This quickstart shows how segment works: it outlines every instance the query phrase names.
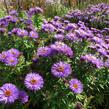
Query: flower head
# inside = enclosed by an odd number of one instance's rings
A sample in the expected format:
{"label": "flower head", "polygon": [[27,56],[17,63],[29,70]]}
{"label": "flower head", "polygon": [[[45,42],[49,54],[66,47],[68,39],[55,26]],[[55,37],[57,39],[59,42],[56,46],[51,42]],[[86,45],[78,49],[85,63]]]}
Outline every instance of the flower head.
{"label": "flower head", "polygon": [[55,31],[55,27],[51,24],[47,23],[48,24],[43,24],[42,26],[42,30],[46,32],[54,32]]}
{"label": "flower head", "polygon": [[62,34],[58,34],[54,35],[54,38],[58,40],[63,40],[64,39],[64,35]]}
{"label": "flower head", "polygon": [[4,52],[0,53],[0,61],[4,62],[7,56],[9,55],[7,51],[2,51]]}
{"label": "flower head", "polygon": [[34,8],[30,8],[28,12],[28,15],[31,17],[36,14],[43,13],[43,11],[40,7],[36,7]]}
{"label": "flower head", "polygon": [[35,73],[30,73],[26,75],[24,83],[25,85],[28,89],[36,91],[41,89],[43,87],[44,83],[43,79],[39,74]]}
{"label": "flower head", "polygon": [[16,58],[19,57],[20,53],[20,51],[14,48],[11,48],[11,49],[7,51],[7,52],[12,54],[14,58],[15,56]]}
{"label": "flower head", "polygon": [[18,29],[17,31],[17,35],[21,37],[28,36],[28,32],[26,30],[22,29]]}
{"label": "flower head", "polygon": [[54,64],[53,65],[51,69],[51,73],[55,76],[61,78],[59,77],[63,78],[69,76],[72,72],[72,70],[70,64],[63,62],[59,62]]}
{"label": "flower head", "polygon": [[83,85],[82,84],[79,80],[75,79],[71,79],[69,82],[69,88],[75,93],[82,93],[83,89]]}
{"label": "flower head", "polygon": [[38,48],[37,53],[38,57],[39,56],[45,57],[50,55],[51,53],[51,48],[46,46],[44,47],[42,47]]}
{"label": "flower head", "polygon": [[73,52],[71,48],[67,45],[62,42],[59,41],[58,43],[58,41],[56,42],[55,43],[51,45],[52,50],[65,55],[71,57],[73,56]]}
{"label": "flower head", "polygon": [[24,104],[24,103],[28,102],[28,99],[29,97],[25,91],[19,91],[19,100],[22,101],[20,102]]}
{"label": "flower head", "polygon": [[5,64],[11,66],[16,66],[18,63],[18,59],[17,58],[12,56],[8,56],[5,60]]}
{"label": "flower head", "polygon": [[87,62],[91,63],[97,67],[98,68],[102,68],[104,65],[103,61],[98,58],[97,59],[94,55],[90,54],[85,54],[87,55],[81,56],[81,59]]}
{"label": "flower head", "polygon": [[12,103],[16,100],[18,99],[19,92],[17,88],[14,84],[8,83],[4,84],[0,89],[0,102],[8,103]]}
{"label": "flower head", "polygon": [[34,31],[30,31],[29,36],[29,37],[34,38],[38,38],[38,33]]}

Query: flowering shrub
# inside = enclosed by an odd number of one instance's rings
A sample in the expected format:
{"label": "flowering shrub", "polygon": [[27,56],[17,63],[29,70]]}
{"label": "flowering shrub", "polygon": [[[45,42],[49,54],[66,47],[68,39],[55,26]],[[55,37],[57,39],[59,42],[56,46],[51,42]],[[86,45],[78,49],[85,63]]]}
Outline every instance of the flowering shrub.
{"label": "flowering shrub", "polygon": [[108,35],[109,35],[108,28],[101,30],[94,28],[90,28],[86,26],[84,22],[80,21],[77,23],[73,23],[69,20],[56,16],[51,20],[46,20],[41,14],[43,11],[39,8],[30,8],[27,12],[23,12],[19,14],[15,11],[11,11],[9,15],[5,17],[0,19],[0,81],[0,97],[1,109],[8,108],[14,109],[18,107],[21,109],[37,108],[42,109],[71,109],[75,108],[83,109],[81,108],[88,109],[93,108],[105,105],[106,109],[107,109],[108,105],[109,75],[109,39]]}

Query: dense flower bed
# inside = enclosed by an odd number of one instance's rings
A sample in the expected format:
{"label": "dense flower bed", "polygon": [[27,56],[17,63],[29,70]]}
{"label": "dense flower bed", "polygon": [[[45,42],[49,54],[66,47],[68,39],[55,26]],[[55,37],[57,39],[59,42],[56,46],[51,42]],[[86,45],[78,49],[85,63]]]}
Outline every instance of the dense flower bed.
{"label": "dense flower bed", "polygon": [[[56,15],[52,20],[47,20],[40,14],[44,11],[38,7],[29,9],[27,12],[22,12],[18,14],[15,10],[11,10],[10,15],[0,19],[0,81],[0,101],[3,106],[9,107],[15,109],[18,105],[20,109],[28,108],[31,107],[41,109],[73,109],[74,107],[78,109],[85,108],[83,109],[88,109],[104,105],[108,106],[108,102],[107,97],[109,93],[109,69],[109,28],[104,23],[108,22],[107,16],[109,11],[109,6],[105,4],[98,4],[96,7],[92,6],[86,10],[86,11],[83,15],[79,14],[81,16],[79,17],[77,12],[74,14],[77,14],[76,19],[79,20],[75,22],[74,17],[69,14],[62,18]],[[107,20],[103,21],[101,30],[92,27],[87,23],[93,23],[90,18],[95,17],[97,12],[99,11],[98,7],[104,7],[105,17]],[[94,20],[94,24],[98,24],[98,21]],[[87,17],[87,21],[81,20]]]}
{"label": "dense flower bed", "polygon": [[102,3],[100,4],[88,6],[88,8],[83,10],[75,10],[68,13],[65,17],[70,20],[72,20],[74,23],[74,21],[78,21],[80,20],[86,23],[86,25],[88,25],[90,27],[95,27],[101,29],[104,27],[108,27],[109,29],[109,5],[107,4]]}

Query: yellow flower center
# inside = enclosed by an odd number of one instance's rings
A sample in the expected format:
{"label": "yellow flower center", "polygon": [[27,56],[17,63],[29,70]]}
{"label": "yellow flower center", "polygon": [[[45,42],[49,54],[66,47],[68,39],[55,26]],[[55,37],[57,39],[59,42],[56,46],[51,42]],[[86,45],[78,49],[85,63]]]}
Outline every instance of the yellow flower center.
{"label": "yellow flower center", "polygon": [[73,86],[76,90],[78,88],[78,84],[73,84]]}
{"label": "yellow flower center", "polygon": [[37,80],[33,79],[29,82],[33,85],[35,85],[37,82]]}
{"label": "yellow flower center", "polygon": [[10,62],[13,63],[15,61],[11,59]]}
{"label": "yellow flower center", "polygon": [[3,54],[2,57],[3,58],[5,58],[7,56]]}
{"label": "yellow flower center", "polygon": [[56,70],[59,72],[63,72],[64,71],[64,67],[62,66],[61,66]]}
{"label": "yellow flower center", "polygon": [[5,96],[8,97],[12,95],[12,92],[10,90],[6,90],[5,92]]}
{"label": "yellow flower center", "polygon": [[32,36],[35,36],[35,33],[32,33]]}

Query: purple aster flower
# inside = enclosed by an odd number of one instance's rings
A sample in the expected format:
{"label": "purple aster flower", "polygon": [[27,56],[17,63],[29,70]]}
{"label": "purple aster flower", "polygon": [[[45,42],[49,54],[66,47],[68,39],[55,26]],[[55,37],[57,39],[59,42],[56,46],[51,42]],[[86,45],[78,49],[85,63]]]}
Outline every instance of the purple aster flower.
{"label": "purple aster flower", "polygon": [[11,49],[6,52],[9,52],[10,53],[14,56],[12,57],[17,57],[15,58],[19,57],[21,53],[20,52],[20,51],[14,48]]}
{"label": "purple aster flower", "polygon": [[58,16],[55,16],[54,19],[54,21],[60,20],[62,18]]}
{"label": "purple aster flower", "polygon": [[61,78],[68,77],[72,72],[72,70],[70,64],[63,62],[60,61],[60,62],[53,64],[52,68],[51,69],[51,73],[55,76]]}
{"label": "purple aster flower", "polygon": [[28,19],[27,19],[23,21],[25,22],[24,23],[28,25],[32,25],[32,20]]}
{"label": "purple aster flower", "polygon": [[29,37],[34,38],[38,38],[39,37],[37,32],[33,31],[30,31],[29,36]]}
{"label": "purple aster flower", "polygon": [[7,51],[3,51],[0,55],[0,61],[4,62],[7,56],[9,55]]}
{"label": "purple aster flower", "polygon": [[0,89],[0,102],[8,103],[12,103],[16,100],[18,99],[19,92],[17,88],[14,84],[8,83],[4,84]]}
{"label": "purple aster flower", "polygon": [[51,24],[47,23],[48,24],[43,24],[42,26],[42,30],[46,32],[54,32],[55,31],[55,27]]}
{"label": "purple aster flower", "polygon": [[18,16],[18,14],[16,10],[12,10],[8,13],[11,15]]}
{"label": "purple aster flower", "polygon": [[8,20],[7,22],[5,18],[1,20],[0,18],[0,26],[3,27],[7,27],[9,25]]}
{"label": "purple aster flower", "polygon": [[60,41],[56,41],[55,43],[51,45],[51,48],[56,51],[61,52],[62,51],[61,48],[66,45],[64,43]]}
{"label": "purple aster flower", "polygon": [[103,48],[99,48],[101,49],[97,49],[97,53],[98,51],[101,55],[106,56],[107,56],[107,51]]}
{"label": "purple aster flower", "polygon": [[63,40],[64,39],[64,35],[62,34],[58,34],[54,35],[54,38],[58,40]]}
{"label": "purple aster flower", "polygon": [[4,17],[6,18],[6,21],[10,23],[10,22],[14,23],[18,22],[18,18],[14,16],[9,15],[9,16]]}
{"label": "purple aster flower", "polygon": [[14,28],[10,31],[14,34],[17,34],[17,31],[20,29],[18,28]]}
{"label": "purple aster flower", "polygon": [[50,55],[51,53],[51,48],[46,46],[45,47],[41,47],[37,49],[37,55],[40,56],[45,57]]}
{"label": "purple aster flower", "polygon": [[5,64],[11,66],[16,66],[18,63],[18,59],[17,58],[12,56],[8,56],[5,60]]}
{"label": "purple aster flower", "polygon": [[44,83],[43,79],[39,74],[32,72],[34,73],[30,73],[26,75],[24,83],[25,85],[28,89],[36,91],[41,89],[43,87]]}
{"label": "purple aster flower", "polygon": [[43,11],[40,7],[36,7],[34,8],[30,8],[28,12],[28,15],[31,17],[36,14],[43,13]]}
{"label": "purple aster flower", "polygon": [[81,38],[85,38],[91,35],[87,32],[87,31],[80,28],[77,30],[75,30],[75,32],[77,36],[77,37]]}
{"label": "purple aster flower", "polygon": [[68,33],[66,36],[67,39],[73,41],[77,41],[78,39],[74,33]]}
{"label": "purple aster flower", "polygon": [[66,26],[65,30],[69,31],[73,30],[77,28],[77,25],[72,23],[70,23]]}
{"label": "purple aster flower", "polygon": [[68,46],[66,45],[61,48],[63,54],[65,54],[65,55],[70,57],[71,59],[73,56],[73,52],[71,48]]}
{"label": "purple aster flower", "polygon": [[93,37],[92,40],[97,43],[103,43],[104,42],[101,38],[97,37]]}
{"label": "purple aster flower", "polygon": [[98,68],[102,68],[104,65],[103,61],[97,58],[93,55],[92,54],[88,54],[84,56],[81,56],[81,59],[91,63],[97,67]]}
{"label": "purple aster flower", "polygon": [[22,102],[20,103],[24,103],[23,104],[28,102],[29,97],[25,91],[19,91],[19,100]]}
{"label": "purple aster flower", "polygon": [[74,93],[79,94],[77,93],[82,93],[83,91],[83,85],[79,80],[75,79],[71,79],[69,82],[69,87]]}
{"label": "purple aster flower", "polygon": [[6,28],[0,28],[0,33],[2,33],[6,32]]}
{"label": "purple aster flower", "polygon": [[68,20],[64,20],[65,25],[66,24],[69,24],[71,22]]}
{"label": "purple aster flower", "polygon": [[28,36],[28,32],[26,30],[22,29],[18,29],[17,31],[17,35],[21,37]]}
{"label": "purple aster flower", "polygon": [[52,50],[57,52],[60,53],[61,53],[70,57],[74,56],[73,55],[73,52],[71,48],[62,42],[57,42],[59,41],[55,42],[56,43],[51,45]]}

